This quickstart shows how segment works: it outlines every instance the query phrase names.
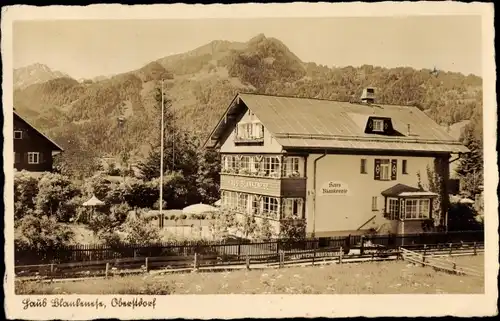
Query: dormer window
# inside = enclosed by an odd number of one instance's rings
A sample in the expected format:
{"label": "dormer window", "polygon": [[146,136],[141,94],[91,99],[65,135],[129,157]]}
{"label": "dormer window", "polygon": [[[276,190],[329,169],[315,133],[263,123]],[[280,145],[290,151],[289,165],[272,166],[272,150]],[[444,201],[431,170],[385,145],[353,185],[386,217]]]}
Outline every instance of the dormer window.
{"label": "dormer window", "polygon": [[14,139],[22,139],[22,131],[18,130],[15,130],[14,133]]}
{"label": "dormer window", "polygon": [[380,119],[374,119],[373,122],[373,131],[379,132],[383,132],[384,128],[384,121]]}

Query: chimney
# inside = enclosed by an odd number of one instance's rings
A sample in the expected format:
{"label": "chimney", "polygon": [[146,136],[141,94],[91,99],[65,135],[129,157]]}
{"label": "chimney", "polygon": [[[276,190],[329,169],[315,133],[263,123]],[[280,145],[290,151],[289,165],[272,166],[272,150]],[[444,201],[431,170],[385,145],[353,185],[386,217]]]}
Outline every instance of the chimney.
{"label": "chimney", "polygon": [[361,101],[364,103],[370,104],[375,102],[375,89],[371,87],[368,87],[364,89],[361,97]]}

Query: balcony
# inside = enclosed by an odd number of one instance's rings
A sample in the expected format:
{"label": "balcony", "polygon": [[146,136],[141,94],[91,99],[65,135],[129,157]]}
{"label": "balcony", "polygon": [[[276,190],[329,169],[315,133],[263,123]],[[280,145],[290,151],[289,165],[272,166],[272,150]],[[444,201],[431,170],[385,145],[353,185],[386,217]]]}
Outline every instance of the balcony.
{"label": "balcony", "polygon": [[264,138],[262,137],[253,137],[249,138],[241,137],[237,137],[234,139],[234,143],[237,144],[241,144],[250,145],[248,144],[262,145],[264,142]]}

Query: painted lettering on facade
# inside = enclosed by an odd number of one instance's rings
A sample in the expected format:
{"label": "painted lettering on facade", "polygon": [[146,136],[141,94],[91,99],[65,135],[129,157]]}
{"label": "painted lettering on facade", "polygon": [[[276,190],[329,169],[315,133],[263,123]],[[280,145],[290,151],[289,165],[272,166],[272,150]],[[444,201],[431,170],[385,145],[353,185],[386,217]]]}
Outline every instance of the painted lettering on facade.
{"label": "painted lettering on facade", "polygon": [[225,190],[231,190],[243,192],[254,193],[261,193],[266,195],[279,196],[281,190],[280,181],[272,179],[265,179],[245,177],[238,177],[227,175],[221,175],[220,189]]}
{"label": "painted lettering on facade", "polygon": [[330,181],[323,184],[319,192],[321,196],[346,196],[350,195],[350,191],[347,184],[346,184],[342,182],[334,181]]}

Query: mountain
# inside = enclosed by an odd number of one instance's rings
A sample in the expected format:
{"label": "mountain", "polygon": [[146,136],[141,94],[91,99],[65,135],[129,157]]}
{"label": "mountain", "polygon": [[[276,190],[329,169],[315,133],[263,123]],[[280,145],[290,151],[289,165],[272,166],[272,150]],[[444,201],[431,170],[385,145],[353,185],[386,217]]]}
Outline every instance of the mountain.
{"label": "mountain", "polygon": [[13,80],[13,84],[15,89],[22,89],[27,87],[33,84],[37,84],[45,82],[50,80],[69,76],[59,71],[53,70],[43,64],[38,63],[16,69],[14,69]]}
{"label": "mountain", "polygon": [[[437,75],[429,70],[420,70],[404,67],[390,69],[368,65],[353,67],[331,68],[311,62],[304,62],[277,39],[260,34],[246,42],[215,41],[185,53],[173,55],[153,61],[139,69],[105,78],[80,82],[65,76],[17,88],[14,92],[15,108],[23,115],[64,146],[78,137],[85,148],[92,149],[104,154],[119,154],[126,146],[130,146],[138,156],[148,151],[148,146],[159,141],[159,112],[158,91],[163,78],[167,98],[170,102],[179,126],[194,132],[203,139],[219,119],[236,92],[252,92],[347,101],[358,99],[364,87],[373,86],[377,88],[378,102],[390,104],[415,105],[424,110],[437,122],[448,125],[468,120],[482,131],[482,79],[478,76],[441,71]],[[124,126],[120,126],[119,117],[125,119]]]}

